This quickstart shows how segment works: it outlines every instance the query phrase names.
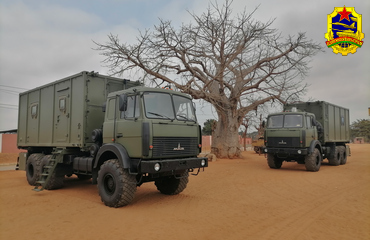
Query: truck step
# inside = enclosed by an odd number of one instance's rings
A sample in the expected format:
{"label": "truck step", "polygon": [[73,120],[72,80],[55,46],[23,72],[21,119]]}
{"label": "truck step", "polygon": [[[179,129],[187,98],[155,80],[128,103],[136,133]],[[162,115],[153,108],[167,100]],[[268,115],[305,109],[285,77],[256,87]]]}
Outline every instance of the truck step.
{"label": "truck step", "polygon": [[49,157],[47,165],[43,166],[42,173],[40,174],[40,178],[37,182],[36,180],[36,185],[34,189],[33,190],[38,192],[44,190],[45,186],[47,185],[51,178],[51,177],[56,169],[57,165],[58,165],[56,161],[57,155],[61,152],[54,152],[52,156]]}
{"label": "truck step", "polygon": [[43,190],[45,189],[43,187],[39,188],[38,187],[37,185],[34,189],[31,190],[38,192],[39,192]]}

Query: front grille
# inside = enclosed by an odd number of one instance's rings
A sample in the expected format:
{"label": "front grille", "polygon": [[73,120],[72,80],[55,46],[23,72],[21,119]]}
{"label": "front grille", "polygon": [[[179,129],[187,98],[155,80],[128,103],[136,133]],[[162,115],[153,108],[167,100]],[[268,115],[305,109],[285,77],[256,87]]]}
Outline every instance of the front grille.
{"label": "front grille", "polygon": [[153,137],[153,157],[156,158],[170,157],[187,156],[196,156],[198,153],[198,138],[196,137]]}
{"label": "front grille", "polygon": [[267,140],[267,146],[270,147],[300,147],[300,138],[298,137],[268,137]]}

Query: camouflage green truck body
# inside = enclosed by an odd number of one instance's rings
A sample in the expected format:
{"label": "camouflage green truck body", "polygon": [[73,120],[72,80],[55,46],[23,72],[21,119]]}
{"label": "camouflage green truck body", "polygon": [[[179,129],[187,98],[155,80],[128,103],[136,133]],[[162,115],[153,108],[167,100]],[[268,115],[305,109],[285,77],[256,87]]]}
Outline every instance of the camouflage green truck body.
{"label": "camouflage green truck body", "polygon": [[268,165],[272,168],[280,168],[283,161],[295,161],[306,165],[306,169],[310,171],[318,171],[321,165],[322,159],[328,158],[330,165],[336,165],[345,164],[350,152],[348,145],[345,144],[350,141],[349,132],[349,110],[323,101],[309,102],[284,105],[284,112],[271,114],[268,117],[265,133],[265,147],[264,151],[267,155],[268,161]]}
{"label": "camouflage green truck body", "polygon": [[36,185],[35,190],[62,188],[64,176],[76,175],[82,179],[92,178],[92,183],[97,184],[102,201],[109,207],[120,207],[130,203],[137,186],[147,182],[154,182],[161,193],[168,194],[177,194],[184,190],[188,181],[188,173],[208,166],[208,159],[197,157],[201,150],[201,131],[195,115],[195,109],[191,99],[188,95],[165,89],[143,87],[137,82],[106,76],[91,72],[80,73],[20,94],[19,102],[18,147],[27,150],[27,157],[19,157],[19,164],[26,172],[27,179],[30,185]]}

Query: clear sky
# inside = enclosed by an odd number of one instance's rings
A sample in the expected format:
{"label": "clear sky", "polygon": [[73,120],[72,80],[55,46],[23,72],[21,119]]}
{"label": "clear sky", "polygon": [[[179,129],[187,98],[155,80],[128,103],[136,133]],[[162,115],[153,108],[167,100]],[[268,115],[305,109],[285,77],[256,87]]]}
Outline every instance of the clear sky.
{"label": "clear sky", "polygon": [[[0,0],[0,131],[17,128],[17,117],[18,93],[83,71],[96,71],[102,74],[107,74],[108,70],[101,62],[103,58],[95,48],[93,41],[102,43],[108,40],[107,36],[110,32],[119,36],[122,42],[134,43],[139,30],[151,29],[160,19],[171,20],[174,24],[189,23],[192,19],[188,11],[200,14],[206,10],[209,0],[67,0],[32,0]],[[306,32],[308,38],[322,45],[325,50],[312,59],[310,73],[304,80],[310,85],[308,93],[304,99],[310,99],[327,101],[350,109],[350,118],[352,122],[358,119],[369,119],[370,101],[370,1],[364,0],[339,1],[335,0],[320,1],[316,0],[307,1],[293,0],[270,1],[264,0],[234,0],[232,5],[234,13],[240,12],[245,8],[249,13],[259,6],[253,18],[264,22],[276,18],[273,27],[279,29],[284,37],[302,32]],[[344,7],[355,7],[356,12],[362,15],[362,31],[365,35],[363,46],[356,53],[345,56],[333,53],[332,49],[326,47],[327,15],[333,12],[334,7]],[[198,107],[197,115],[201,125],[207,119],[217,118],[208,104]],[[130,78],[129,74],[123,78]]]}

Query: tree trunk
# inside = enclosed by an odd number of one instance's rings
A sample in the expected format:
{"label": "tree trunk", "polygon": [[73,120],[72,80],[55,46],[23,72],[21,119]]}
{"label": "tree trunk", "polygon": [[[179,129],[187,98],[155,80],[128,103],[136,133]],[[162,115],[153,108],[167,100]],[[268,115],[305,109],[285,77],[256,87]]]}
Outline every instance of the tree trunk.
{"label": "tree trunk", "polygon": [[211,152],[219,158],[239,158],[241,153],[238,135],[238,129],[240,124],[237,117],[233,116],[232,111],[222,112],[217,110],[219,119],[218,120],[215,128],[212,135],[212,139]]}

